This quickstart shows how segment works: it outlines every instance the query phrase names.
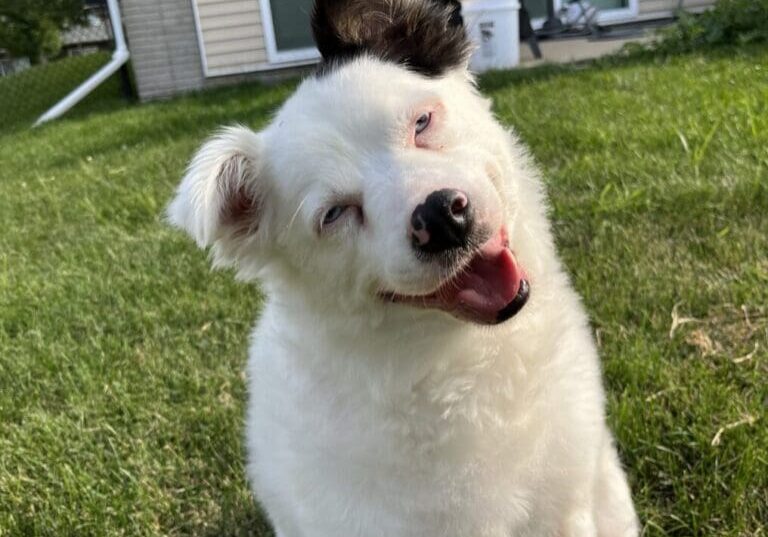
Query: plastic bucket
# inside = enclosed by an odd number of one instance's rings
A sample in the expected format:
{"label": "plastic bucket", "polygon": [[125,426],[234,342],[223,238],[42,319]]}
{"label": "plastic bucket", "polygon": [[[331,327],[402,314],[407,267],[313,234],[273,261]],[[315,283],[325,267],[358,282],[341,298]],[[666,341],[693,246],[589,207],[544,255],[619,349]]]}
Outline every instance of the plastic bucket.
{"label": "plastic bucket", "polygon": [[470,69],[478,73],[493,69],[507,69],[518,65],[520,56],[519,21],[519,14],[520,4],[515,0],[467,0],[462,3],[463,16],[470,37],[476,46],[470,61]]}

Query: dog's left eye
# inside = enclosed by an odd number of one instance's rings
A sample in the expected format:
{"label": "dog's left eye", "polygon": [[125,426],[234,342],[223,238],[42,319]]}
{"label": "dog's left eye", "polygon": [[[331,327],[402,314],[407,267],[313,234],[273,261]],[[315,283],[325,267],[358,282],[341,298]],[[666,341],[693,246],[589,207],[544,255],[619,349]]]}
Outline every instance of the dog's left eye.
{"label": "dog's left eye", "polygon": [[415,127],[415,132],[417,136],[422,133],[428,128],[431,123],[432,117],[432,113],[426,113],[421,115],[416,122]]}
{"label": "dog's left eye", "polygon": [[343,206],[335,206],[326,212],[323,218],[322,223],[322,227],[327,226],[335,222],[345,213],[349,206]]}

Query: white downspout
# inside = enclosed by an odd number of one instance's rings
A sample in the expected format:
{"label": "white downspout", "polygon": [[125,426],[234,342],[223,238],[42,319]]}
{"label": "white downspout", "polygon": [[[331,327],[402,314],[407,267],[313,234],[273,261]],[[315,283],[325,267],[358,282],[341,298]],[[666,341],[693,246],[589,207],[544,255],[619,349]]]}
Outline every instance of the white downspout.
{"label": "white downspout", "polygon": [[125,40],[120,12],[117,0],[107,0],[108,7],[116,48],[109,63],[108,63],[36,120],[34,127],[59,117],[65,113],[90,93],[125,64],[130,56]]}

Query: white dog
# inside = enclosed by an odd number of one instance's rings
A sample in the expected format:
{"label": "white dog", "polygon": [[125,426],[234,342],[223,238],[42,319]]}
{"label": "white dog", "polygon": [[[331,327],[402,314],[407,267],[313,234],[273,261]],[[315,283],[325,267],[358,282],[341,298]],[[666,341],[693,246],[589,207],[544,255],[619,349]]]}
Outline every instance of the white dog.
{"label": "white dog", "polygon": [[494,120],[488,101],[479,95],[466,68],[468,43],[449,0],[318,0],[312,22],[324,62],[317,75],[305,81],[260,134],[242,127],[226,129],[205,144],[195,157],[169,209],[170,220],[211,251],[216,266],[234,266],[242,278],[260,280],[268,296],[250,348],[247,426],[248,476],[279,537],[630,537],[639,532],[627,482],[605,421],[601,372],[587,317],[556,255],[538,175],[517,139]]}

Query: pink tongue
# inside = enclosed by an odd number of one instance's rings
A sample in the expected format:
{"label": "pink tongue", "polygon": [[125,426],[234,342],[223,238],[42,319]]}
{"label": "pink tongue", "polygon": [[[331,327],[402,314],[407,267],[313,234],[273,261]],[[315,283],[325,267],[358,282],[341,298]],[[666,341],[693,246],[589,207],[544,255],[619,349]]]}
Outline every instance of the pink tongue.
{"label": "pink tongue", "polygon": [[520,288],[522,276],[514,256],[506,245],[504,237],[500,233],[482,247],[479,255],[475,257],[463,274],[449,283],[452,289],[454,307],[474,317],[479,317],[491,321],[495,320],[499,312],[514,300]]}

